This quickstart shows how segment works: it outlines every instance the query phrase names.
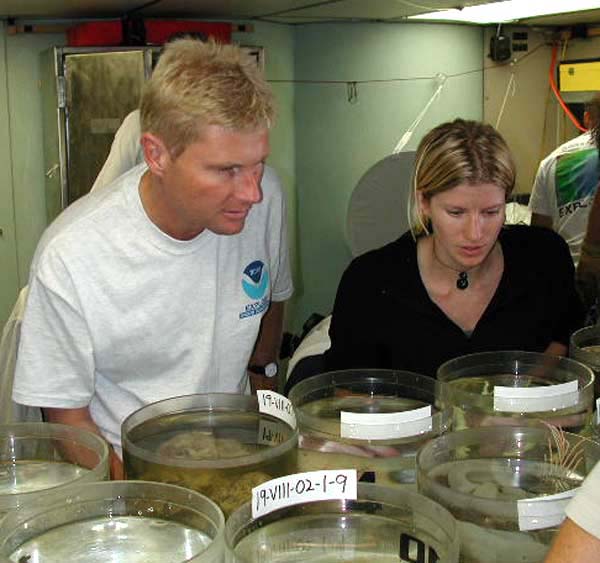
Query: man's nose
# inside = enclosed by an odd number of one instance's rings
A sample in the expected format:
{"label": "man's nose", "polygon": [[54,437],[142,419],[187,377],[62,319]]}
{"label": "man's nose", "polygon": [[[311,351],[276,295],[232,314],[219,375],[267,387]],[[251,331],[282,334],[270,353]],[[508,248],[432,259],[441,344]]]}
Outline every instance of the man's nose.
{"label": "man's nose", "polygon": [[262,191],[261,184],[262,174],[260,174],[255,171],[243,171],[238,178],[238,196],[243,200],[252,204],[259,203],[262,199]]}

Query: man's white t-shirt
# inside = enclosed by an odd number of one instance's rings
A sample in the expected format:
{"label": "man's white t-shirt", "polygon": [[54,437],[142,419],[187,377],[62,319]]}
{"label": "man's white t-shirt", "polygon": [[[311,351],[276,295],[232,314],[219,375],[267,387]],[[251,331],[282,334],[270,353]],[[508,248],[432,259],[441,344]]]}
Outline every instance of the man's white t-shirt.
{"label": "man's white t-shirt", "polygon": [[550,216],[553,222],[553,229],[561,235],[568,244],[575,266],[579,260],[581,246],[586,232],[590,208],[600,180],[600,162],[598,156],[598,150],[594,144],[590,133],[586,133],[561,145],[541,162],[536,176],[529,203],[532,213]]}
{"label": "man's white t-shirt", "polygon": [[142,207],[138,185],[147,165],[139,165],[115,181],[76,201],[48,228],[37,249],[31,271],[29,295],[22,328],[13,397],[20,404],[62,408],[79,408],[88,405],[93,419],[109,442],[119,448],[121,423],[127,415],[142,406],[164,398],[195,393],[247,391],[246,369],[259,329],[260,321],[270,302],[286,300],[293,291],[289,267],[284,198],[273,170],[267,169],[262,181],[263,201],[250,209],[243,231],[236,235],[218,235],[206,230],[190,241],[180,241],[167,236],[150,221]]}

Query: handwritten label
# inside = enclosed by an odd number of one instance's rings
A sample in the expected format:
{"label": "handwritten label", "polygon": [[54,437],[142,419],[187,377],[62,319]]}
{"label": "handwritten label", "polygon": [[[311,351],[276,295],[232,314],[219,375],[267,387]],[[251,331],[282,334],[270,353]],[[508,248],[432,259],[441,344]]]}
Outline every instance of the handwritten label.
{"label": "handwritten label", "polygon": [[257,443],[262,445],[273,446],[279,445],[285,441],[286,437],[285,433],[279,424],[273,421],[262,418],[259,421],[258,433],[257,438]]}
{"label": "handwritten label", "polygon": [[432,427],[431,405],[407,411],[390,413],[359,413],[340,411],[340,433],[342,438],[374,440],[381,439],[392,439],[416,436],[431,431]]}
{"label": "handwritten label", "polygon": [[259,412],[271,415],[285,422],[293,428],[295,429],[297,425],[294,409],[292,404],[287,398],[282,395],[272,391],[262,390],[257,390],[257,396],[259,408]]}
{"label": "handwritten label", "polygon": [[498,411],[519,413],[548,411],[566,408],[576,405],[579,399],[578,386],[578,380],[565,383],[545,386],[529,387],[516,387],[494,386],[494,410]]}
{"label": "handwritten label", "polygon": [[577,488],[557,494],[527,499],[521,499],[517,501],[519,529],[523,531],[535,530],[559,526],[565,518],[565,509],[570,499],[576,494]]}
{"label": "handwritten label", "polygon": [[324,500],[336,500],[340,499],[357,500],[357,477],[356,470],[323,470],[294,474],[271,480],[252,489],[252,515],[254,519],[278,509],[288,506],[309,502]]}

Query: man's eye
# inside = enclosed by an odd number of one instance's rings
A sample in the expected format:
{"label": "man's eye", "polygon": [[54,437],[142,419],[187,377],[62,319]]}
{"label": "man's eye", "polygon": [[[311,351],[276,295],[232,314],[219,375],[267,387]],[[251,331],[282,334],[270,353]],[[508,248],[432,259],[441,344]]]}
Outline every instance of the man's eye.
{"label": "man's eye", "polygon": [[458,216],[462,215],[463,212],[460,210],[448,210],[448,214],[455,217]]}
{"label": "man's eye", "polygon": [[485,214],[489,216],[495,216],[499,214],[500,213],[500,209],[499,208],[497,209],[486,210],[485,213]]}

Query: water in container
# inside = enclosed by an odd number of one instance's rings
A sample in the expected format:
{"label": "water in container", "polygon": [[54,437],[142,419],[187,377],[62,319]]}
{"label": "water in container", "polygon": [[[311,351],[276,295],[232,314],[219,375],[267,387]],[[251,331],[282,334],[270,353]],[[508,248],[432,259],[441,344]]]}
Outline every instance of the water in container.
{"label": "water in container", "polygon": [[564,517],[564,508],[600,457],[600,445],[584,437],[568,433],[553,427],[537,427],[497,426],[449,433],[432,441],[421,449],[417,457],[418,485],[419,491],[447,508],[456,517],[461,538],[461,560],[465,563],[541,563],[558,528]]}
{"label": "water in container", "polygon": [[453,430],[485,426],[513,424],[517,425],[536,424],[541,420],[575,433],[589,433],[593,418],[594,374],[588,367],[572,359],[530,352],[512,351],[478,353],[459,357],[442,364],[438,370],[438,402],[441,408],[451,409],[453,414]]}
{"label": "water in container", "polygon": [[371,370],[345,370],[317,375],[300,382],[292,388],[289,395],[297,415],[300,432],[299,471],[354,468],[363,475],[372,473],[377,484],[409,486],[415,483],[415,454],[423,443],[447,430],[451,421],[448,413],[440,412],[435,405],[435,379],[408,372],[375,369]]}
{"label": "water in container", "polygon": [[46,493],[67,490],[70,486],[85,482],[99,481],[108,478],[108,445],[102,438],[92,432],[66,425],[40,422],[27,422],[4,425],[0,425],[0,516],[11,510],[22,510],[30,506],[35,506]]}
{"label": "water in container", "polygon": [[128,478],[164,482],[191,488],[211,498],[228,514],[249,499],[253,487],[279,476],[296,472],[297,431],[282,420],[269,414],[258,412],[255,397],[222,394],[218,395],[195,395],[163,401],[142,409],[126,420],[123,426],[123,446],[125,470]]}
{"label": "water in container", "polygon": [[250,505],[241,506],[227,521],[225,536],[228,563],[288,563],[306,561],[324,563],[343,562],[410,563],[417,561],[427,563],[442,562],[452,563],[458,561],[458,545],[454,519],[443,507],[412,491],[359,482],[357,500],[319,501],[286,507],[253,520]]}
{"label": "water in container", "polygon": [[57,563],[72,562],[103,563],[109,561],[133,563],[179,563],[188,562],[221,563],[223,554],[222,536],[224,528],[224,516],[215,503],[196,492],[167,484],[130,481],[114,481],[72,487],[63,495],[50,495],[37,507],[22,513],[16,511],[8,515],[0,526],[0,559],[18,563]]}

